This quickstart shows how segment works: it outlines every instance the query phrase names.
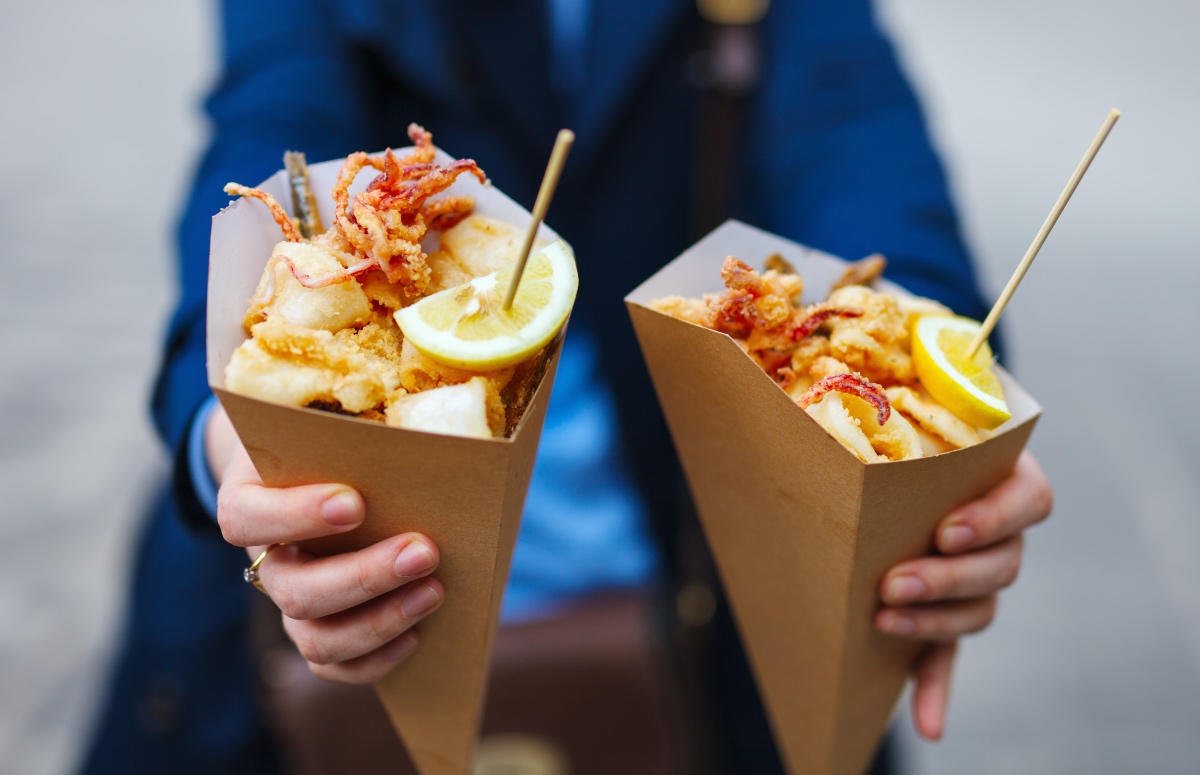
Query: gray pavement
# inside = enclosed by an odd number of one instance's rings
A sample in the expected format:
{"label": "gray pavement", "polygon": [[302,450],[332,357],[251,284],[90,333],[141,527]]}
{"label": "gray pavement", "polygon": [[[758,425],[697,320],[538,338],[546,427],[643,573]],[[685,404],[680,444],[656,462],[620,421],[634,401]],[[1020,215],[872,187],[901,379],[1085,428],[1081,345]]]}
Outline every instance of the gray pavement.
{"label": "gray pavement", "polygon": [[[927,773],[1180,773],[1200,770],[1200,515],[1195,440],[1200,432],[1200,409],[1192,395],[1200,375],[1194,340],[1200,329],[1197,196],[1200,160],[1193,143],[1200,116],[1193,83],[1200,56],[1191,39],[1200,27],[1200,6],[1164,0],[1014,0],[986,5],[945,0],[883,0],[882,10],[924,98],[989,289],[997,292],[1030,241],[1109,106],[1122,107],[1124,115],[1006,315],[1013,369],[1047,410],[1032,443],[1057,487],[1056,515],[1030,534],[1022,579],[1004,598],[997,624],[962,649],[947,740],[935,746],[909,741],[910,756]],[[0,758],[0,775],[68,774],[80,752],[118,624],[130,546],[147,486],[164,467],[143,410],[161,328],[170,300],[170,229],[203,129],[195,105],[212,69],[210,4],[117,0],[109,3],[29,4],[8,10],[0,34],[0,99],[7,107],[0,131],[0,245],[4,369],[0,381]]]}

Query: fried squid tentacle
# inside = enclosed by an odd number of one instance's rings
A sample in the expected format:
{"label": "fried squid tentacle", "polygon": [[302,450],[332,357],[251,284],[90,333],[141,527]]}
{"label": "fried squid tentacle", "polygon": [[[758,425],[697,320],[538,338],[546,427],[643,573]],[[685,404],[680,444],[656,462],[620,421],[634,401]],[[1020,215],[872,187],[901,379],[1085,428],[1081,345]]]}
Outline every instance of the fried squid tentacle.
{"label": "fried squid tentacle", "polygon": [[878,425],[883,426],[891,416],[891,405],[881,385],[867,381],[857,374],[838,374],[824,378],[817,382],[798,398],[797,402],[801,408],[806,408],[828,392],[837,391],[856,396],[870,403],[876,409]]}
{"label": "fried squid tentacle", "polygon": [[816,331],[825,323],[832,318],[836,317],[845,318],[857,318],[862,316],[863,312],[855,309],[835,307],[826,307],[816,309],[803,320],[797,324],[790,330],[791,341],[798,342],[806,338]]}
{"label": "fried squid tentacle", "polygon": [[472,213],[474,206],[474,198],[469,196],[447,196],[436,200],[428,201],[421,207],[421,215],[425,220],[428,228],[436,230],[446,230],[456,225]]}
{"label": "fried squid tentacle", "polygon": [[273,218],[281,228],[286,240],[292,242],[302,242],[303,238],[290,218],[279,203],[268,193],[260,189],[250,188],[230,181],[223,189],[226,194],[257,199],[263,202],[269,209]]}
{"label": "fried squid tentacle", "polygon": [[[345,269],[315,277],[298,269],[286,256],[273,259],[264,293],[268,300],[274,295],[273,270],[279,260],[285,261],[296,280],[306,288],[319,288],[343,282],[373,268],[379,268],[391,283],[400,285],[406,295],[415,296],[425,291],[431,274],[421,243],[430,228],[442,230],[452,227],[473,211],[474,201],[471,197],[451,195],[428,201],[448,188],[463,174],[470,174],[486,185],[488,179],[474,160],[460,159],[441,165],[435,163],[436,153],[430,133],[414,123],[407,130],[415,148],[402,158],[389,149],[375,158],[363,152],[351,153],[342,165],[333,188],[334,222],[323,244]],[[289,242],[306,241],[277,202],[265,192],[231,183],[225,189],[228,193],[257,198],[267,204]],[[380,172],[363,191],[351,197],[350,189],[360,172],[368,166]]]}

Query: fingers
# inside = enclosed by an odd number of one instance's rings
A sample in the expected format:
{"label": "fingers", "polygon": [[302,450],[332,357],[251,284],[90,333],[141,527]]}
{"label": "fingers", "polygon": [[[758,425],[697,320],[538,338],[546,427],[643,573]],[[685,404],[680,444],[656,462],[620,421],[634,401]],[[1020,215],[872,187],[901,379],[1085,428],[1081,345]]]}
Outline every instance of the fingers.
{"label": "fingers", "polygon": [[989,596],[1010,585],[1016,580],[1020,568],[1023,538],[1018,535],[990,547],[950,557],[930,556],[902,563],[891,569],[881,583],[880,596],[885,605],[897,606],[915,603],[948,600],[961,600]]}
{"label": "fingers", "polygon": [[1043,520],[1050,514],[1053,503],[1053,493],[1048,481],[1037,460],[1028,452],[1023,452],[1011,476],[982,497],[959,508],[946,517],[939,526],[936,535],[937,548],[945,554],[958,554],[968,550],[993,544],[1016,535],[1026,528]]}
{"label": "fingers", "polygon": [[419,642],[417,630],[409,630],[384,646],[367,655],[344,662],[327,665],[320,665],[309,662],[309,667],[312,673],[321,679],[353,684],[362,684],[373,683],[383,678],[397,665],[413,653]]}
{"label": "fingers", "polygon": [[302,655],[311,663],[320,666],[329,666],[369,655],[404,634],[418,621],[440,607],[445,594],[440,583],[433,579],[423,579],[411,583],[353,609],[329,616],[305,621],[285,618],[284,627]]}
{"label": "fingers", "polygon": [[967,634],[975,633],[987,627],[993,621],[996,611],[997,599],[995,594],[987,597],[968,600],[898,608],[885,608],[876,613],[875,626],[885,633],[901,637],[947,643]]}
{"label": "fingers", "polygon": [[259,568],[259,578],[266,592],[288,618],[296,620],[315,619],[348,610],[433,572],[439,563],[439,553],[433,542],[418,534],[408,533],[381,541],[360,551],[316,559],[296,546],[284,546],[271,550]]}
{"label": "fingers", "polygon": [[951,674],[957,647],[957,641],[930,646],[914,667],[915,688],[912,700],[912,711],[915,725],[919,734],[926,739],[932,741],[940,740],[944,732],[946,712],[948,706]]}
{"label": "fingers", "polygon": [[350,531],[364,520],[365,507],[361,496],[352,488],[336,484],[324,484],[285,488],[268,488],[264,486],[243,448],[239,447],[225,472],[218,496],[218,520],[225,540],[234,545],[246,547],[301,540]]}

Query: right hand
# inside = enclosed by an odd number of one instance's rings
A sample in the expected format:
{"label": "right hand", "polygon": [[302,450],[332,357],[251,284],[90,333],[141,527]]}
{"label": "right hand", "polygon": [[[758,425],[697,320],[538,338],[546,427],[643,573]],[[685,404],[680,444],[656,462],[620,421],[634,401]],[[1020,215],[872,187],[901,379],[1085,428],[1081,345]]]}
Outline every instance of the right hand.
{"label": "right hand", "polygon": [[[438,581],[429,577],[439,562],[438,548],[424,535],[408,533],[383,540],[362,550],[319,559],[294,545],[274,547],[259,567],[259,578],[265,591],[282,611],[284,628],[316,676],[348,683],[370,683],[380,679],[415,650],[418,636],[412,626],[441,606],[445,591]],[[218,519],[225,541],[246,548],[249,558],[256,558],[268,545],[293,542],[354,530],[365,518],[364,500],[353,488],[338,484],[318,484],[287,488],[267,488],[263,483],[222,408],[217,408],[211,415],[205,438],[209,462],[218,479]]]}

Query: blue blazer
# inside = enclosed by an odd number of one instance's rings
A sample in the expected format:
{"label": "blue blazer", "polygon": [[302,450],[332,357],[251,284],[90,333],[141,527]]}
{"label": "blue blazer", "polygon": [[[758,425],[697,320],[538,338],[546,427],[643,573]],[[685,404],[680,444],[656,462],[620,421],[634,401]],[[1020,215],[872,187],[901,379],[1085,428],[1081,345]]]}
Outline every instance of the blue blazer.
{"label": "blue blazer", "polygon": [[[589,28],[586,89],[562,99],[550,89],[546,0],[228,0],[222,3],[221,77],[206,104],[213,131],[179,227],[179,299],[169,330],[152,404],[157,431],[179,460],[193,414],[207,397],[204,317],[210,218],[230,200],[221,189],[230,180],[253,184],[277,170],[284,149],[302,149],[313,162],[406,143],[406,123],[421,122],[451,154],[474,157],[495,183],[518,201],[531,204],[556,130],[570,125],[578,138],[549,219],[577,250],[582,289],[574,313],[600,335],[602,367],[614,387],[626,450],[660,537],[669,537],[679,502],[676,459],[621,300],[624,294],[689,245],[698,101],[689,73],[704,31],[692,0],[594,0]],[[976,318],[985,311],[921,112],[874,20],[869,0],[776,0],[762,24],[764,77],[749,104],[734,213],[753,224],[847,258],[880,252],[889,258],[888,277]],[[244,656],[246,589],[239,577],[245,554],[182,529],[167,498],[156,506],[138,567],[127,640],[87,772],[270,772],[271,752],[253,711],[251,670]]]}

